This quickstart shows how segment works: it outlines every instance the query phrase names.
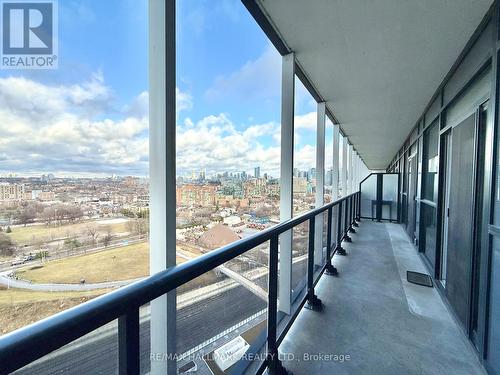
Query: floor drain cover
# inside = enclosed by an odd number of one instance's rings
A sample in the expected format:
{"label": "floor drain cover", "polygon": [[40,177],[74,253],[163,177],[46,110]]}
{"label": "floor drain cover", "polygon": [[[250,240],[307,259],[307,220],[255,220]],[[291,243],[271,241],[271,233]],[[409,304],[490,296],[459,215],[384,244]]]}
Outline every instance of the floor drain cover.
{"label": "floor drain cover", "polygon": [[429,275],[417,272],[411,271],[407,271],[407,281],[416,284],[428,287],[433,287],[433,283],[431,278]]}

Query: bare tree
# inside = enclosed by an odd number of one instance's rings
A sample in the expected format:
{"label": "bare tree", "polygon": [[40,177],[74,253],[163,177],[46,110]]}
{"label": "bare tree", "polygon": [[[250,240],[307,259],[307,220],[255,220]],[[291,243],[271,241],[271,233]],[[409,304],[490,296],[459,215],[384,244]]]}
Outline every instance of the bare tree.
{"label": "bare tree", "polygon": [[141,235],[148,234],[149,230],[149,223],[148,219],[138,219],[134,220],[129,220],[126,225],[127,229],[127,231],[133,234],[137,235]]}
{"label": "bare tree", "polygon": [[42,213],[41,216],[42,220],[44,221],[46,225],[50,225],[52,222],[56,220],[55,215],[55,211],[53,207],[46,207]]}
{"label": "bare tree", "polygon": [[136,230],[137,234],[141,235],[148,234],[149,230],[149,221],[146,219],[138,219],[136,222]]}
{"label": "bare tree", "polygon": [[103,243],[105,247],[108,247],[110,243],[114,237],[114,235],[112,231],[111,227],[108,226],[106,229],[106,233],[104,237],[103,238]]}
{"label": "bare tree", "polygon": [[135,233],[135,220],[129,220],[126,222],[126,226],[127,232],[129,232],[131,234]]}
{"label": "bare tree", "polygon": [[73,221],[81,219],[83,216],[83,212],[80,207],[76,206],[69,206],[68,208],[67,206],[67,211],[68,219],[71,221]]}
{"label": "bare tree", "polygon": [[86,226],[86,231],[89,237],[90,237],[93,244],[96,244],[100,233],[98,231],[97,225],[93,223],[91,223]]}
{"label": "bare tree", "polygon": [[2,232],[1,234],[0,232],[0,255],[5,256],[12,256],[14,253],[15,249],[15,245],[11,238],[7,235]]}
{"label": "bare tree", "polygon": [[14,217],[17,222],[24,225],[25,227],[28,223],[32,223],[35,220],[36,216],[36,210],[32,207],[29,206],[21,208],[16,212]]}

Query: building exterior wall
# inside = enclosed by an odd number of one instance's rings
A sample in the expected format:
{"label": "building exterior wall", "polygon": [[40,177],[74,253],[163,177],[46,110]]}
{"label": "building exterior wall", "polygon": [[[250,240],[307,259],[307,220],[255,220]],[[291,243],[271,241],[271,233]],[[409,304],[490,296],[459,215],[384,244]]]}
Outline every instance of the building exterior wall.
{"label": "building exterior wall", "polygon": [[193,205],[202,206],[214,206],[216,202],[216,187],[211,187],[213,186],[186,184],[188,185],[180,185],[176,187],[176,200],[179,205],[189,206]]}
{"label": "building exterior wall", "polygon": [[[500,170],[494,162],[499,160],[498,103],[499,77],[498,71],[499,35],[499,5],[496,1],[494,6],[484,19],[450,72],[440,86],[396,155],[386,169],[390,172],[397,172],[401,174],[402,223],[416,248],[422,255],[437,286],[448,301],[490,373],[500,373],[500,193]],[[461,186],[452,186],[460,180]],[[468,138],[463,138],[465,128]]]}
{"label": "building exterior wall", "polygon": [[10,202],[24,200],[25,196],[25,188],[24,184],[0,184],[0,201],[6,202]]}

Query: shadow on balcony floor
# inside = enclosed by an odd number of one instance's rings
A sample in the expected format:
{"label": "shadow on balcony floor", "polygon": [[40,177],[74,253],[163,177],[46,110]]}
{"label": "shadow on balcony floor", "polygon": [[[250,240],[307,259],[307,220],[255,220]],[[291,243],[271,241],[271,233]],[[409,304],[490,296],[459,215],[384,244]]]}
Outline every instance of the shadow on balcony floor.
{"label": "shadow on balcony floor", "polygon": [[[376,223],[364,220],[360,225],[358,232],[352,235],[353,242],[345,246],[349,256],[333,258],[340,274],[338,278],[323,275],[317,287],[317,293],[325,305],[324,311],[320,313],[303,309],[280,347],[280,354],[293,354],[293,359],[284,360],[284,365],[296,375],[301,374],[459,374],[469,375],[485,373],[466,338],[444,305],[436,289],[410,284],[406,280],[406,270],[425,272],[421,259],[411,245],[402,228],[396,224]],[[313,355],[323,355],[323,358],[306,357],[306,353]]]}

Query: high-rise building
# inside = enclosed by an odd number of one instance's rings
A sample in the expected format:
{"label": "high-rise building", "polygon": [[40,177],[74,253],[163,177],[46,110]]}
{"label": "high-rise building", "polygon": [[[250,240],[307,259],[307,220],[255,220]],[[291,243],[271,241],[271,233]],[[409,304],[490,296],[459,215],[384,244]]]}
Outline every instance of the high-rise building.
{"label": "high-rise building", "polygon": [[331,186],[333,183],[333,169],[330,168],[325,174],[325,185]]}
{"label": "high-rise building", "polygon": [[260,178],[260,167],[255,167],[254,170],[254,177],[256,178]]}

